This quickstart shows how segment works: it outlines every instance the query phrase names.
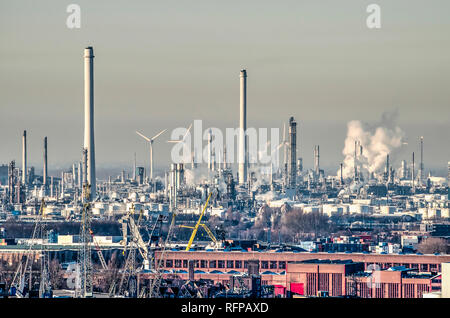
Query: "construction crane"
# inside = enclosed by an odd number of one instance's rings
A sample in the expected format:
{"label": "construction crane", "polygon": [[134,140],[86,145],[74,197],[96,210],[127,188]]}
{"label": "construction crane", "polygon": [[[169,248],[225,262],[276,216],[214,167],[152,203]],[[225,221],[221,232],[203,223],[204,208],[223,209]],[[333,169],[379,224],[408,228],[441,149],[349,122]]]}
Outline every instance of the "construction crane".
{"label": "construction crane", "polygon": [[100,249],[100,247],[97,241],[97,240],[94,239],[93,231],[90,229],[89,228],[90,235],[91,233],[92,241],[93,241],[100,261],[103,269],[106,270],[108,268],[106,262]]}
{"label": "construction crane", "polygon": [[202,226],[206,231],[215,244],[217,241],[205,224],[202,224],[201,221],[204,215],[209,201],[213,193],[214,192],[211,192],[208,197],[198,220],[195,226],[194,227],[184,226],[182,227],[192,228],[193,230],[185,251],[189,251],[194,240],[199,227],[200,226]]}
{"label": "construction crane", "polygon": [[146,228],[149,239],[148,244],[148,248],[150,248],[152,243],[155,242],[155,246],[158,246],[158,241],[160,240],[162,232],[162,223],[168,219],[168,215],[166,213],[162,212],[160,213],[159,213],[156,221],[152,228],[151,232],[149,232],[147,228]]}
{"label": "construction crane", "polygon": [[[149,292],[149,297],[151,298],[160,297],[160,287],[163,274],[162,271],[163,264],[165,260],[166,247],[170,240],[175,223],[176,214],[173,210],[171,222],[169,226],[168,233],[161,247],[161,252],[158,261],[155,260],[156,263],[155,268],[155,274],[152,280]],[[189,251],[196,234],[201,223],[201,220],[206,210],[209,201],[212,195],[212,191],[208,197],[200,217],[196,225],[193,230],[193,232],[189,241],[186,251]]]}
{"label": "construction crane", "polygon": [[[20,298],[25,297],[27,292],[25,285],[25,279],[28,268],[29,268],[29,281],[28,292],[32,287],[32,260],[30,264],[30,256],[35,255],[32,251],[33,246],[36,244],[36,239],[38,235],[43,236],[44,228],[42,224],[43,212],[45,205],[44,199],[42,199],[41,204],[32,235],[32,236],[28,251],[25,257],[25,263],[20,262],[14,276],[10,287],[16,289],[16,296]],[[40,296],[42,297],[44,292],[49,289],[48,268],[46,268],[47,263],[45,261],[45,253],[43,253],[41,261],[41,271]]]}
{"label": "construction crane", "polygon": [[[138,288],[136,279],[138,270],[136,267],[136,249],[138,249],[141,256],[142,256],[144,268],[147,268],[149,263],[147,246],[140,235],[139,229],[142,218],[143,212],[141,209],[137,222],[135,222],[133,217],[135,212],[134,204],[125,217],[121,220],[124,225],[123,232],[124,230],[124,242],[125,246],[124,251],[124,256],[128,249],[128,253],[123,270],[117,290],[115,281],[112,282],[109,291],[110,297],[115,296],[124,296],[127,294],[136,297]],[[127,230],[129,226],[132,237],[130,244],[127,244]],[[124,224],[127,220],[128,227]]]}
{"label": "construction crane", "polygon": [[130,210],[124,218],[120,221],[128,223],[128,227],[134,243],[137,247],[141,256],[142,256],[143,260],[144,269],[149,269],[149,259],[148,244],[145,243],[141,235],[139,230],[143,212],[141,209],[139,216],[137,224],[133,218],[135,211],[134,205],[133,204]]}
{"label": "construction crane", "polygon": [[[152,298],[159,297],[160,293],[159,288],[161,283],[162,277],[162,265],[165,260],[166,247],[168,244],[174,227],[176,215],[175,211],[173,211],[171,221],[166,238],[163,242],[161,248],[161,252],[160,257],[156,263],[155,259],[155,274],[150,286],[149,291],[149,297]],[[139,297],[143,297],[142,293]]]}
{"label": "construction crane", "polygon": [[[163,213],[159,213],[156,221],[151,230],[151,232],[149,232],[147,226],[146,228],[149,240],[148,241],[148,245],[147,245],[150,255],[149,266],[150,264],[151,267],[155,260],[154,257],[154,251],[158,246],[159,242],[161,238],[162,230],[162,226],[163,222],[167,220],[167,214]],[[140,298],[144,298],[144,297],[147,293],[147,288],[144,286],[141,290],[138,297]],[[151,246],[153,242],[155,242],[155,246],[153,250],[152,250]]]}
{"label": "construction crane", "polygon": [[[216,246],[220,244],[218,240],[215,237],[210,229],[208,228],[206,224],[202,223],[198,224],[204,229],[207,234],[214,243]],[[195,227],[191,226],[183,225],[179,225],[179,227],[184,228],[195,229]]]}

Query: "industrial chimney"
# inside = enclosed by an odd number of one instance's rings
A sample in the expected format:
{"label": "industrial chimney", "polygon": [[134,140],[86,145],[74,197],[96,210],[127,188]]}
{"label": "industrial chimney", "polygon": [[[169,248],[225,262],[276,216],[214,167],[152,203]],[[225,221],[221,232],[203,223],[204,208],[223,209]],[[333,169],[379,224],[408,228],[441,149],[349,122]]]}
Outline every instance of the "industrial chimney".
{"label": "industrial chimney", "polygon": [[246,103],[247,89],[246,84],[247,78],[247,74],[245,69],[240,71],[240,121],[239,144],[239,184],[245,184],[247,181],[247,164],[246,160],[247,148],[247,141],[245,135],[247,125],[246,118]]}
{"label": "industrial chimney", "polygon": [[84,51],[84,70],[85,80],[84,78],[85,85],[84,89],[85,97],[85,114],[84,147],[87,151],[87,182],[90,186],[90,200],[93,200],[96,196],[95,150],[94,139],[94,77],[93,62],[94,56],[92,47],[87,47]]}
{"label": "industrial chimney", "polygon": [[415,160],[414,151],[412,154],[412,170],[411,175],[412,173],[411,177],[412,181],[412,190],[414,194],[415,190]]}
{"label": "industrial chimney", "polygon": [[26,134],[26,130],[24,130],[23,134],[22,143],[23,147],[22,152],[22,183],[25,185],[27,182],[27,153]]}
{"label": "industrial chimney", "polygon": [[385,181],[390,181],[389,178],[390,165],[389,162],[389,154],[387,154],[386,159],[385,174]]}
{"label": "industrial chimney", "polygon": [[317,178],[319,177],[320,171],[320,152],[319,145],[315,145],[317,146],[314,146],[314,167]]}
{"label": "industrial chimney", "polygon": [[82,166],[82,162],[80,162],[82,161],[78,162],[78,188],[81,189],[82,189],[83,181],[82,172],[83,174]]}
{"label": "industrial chimney", "polygon": [[354,158],[354,181],[358,180],[357,179],[357,151],[358,141],[355,141]]}
{"label": "industrial chimney", "polygon": [[420,170],[418,175],[419,179],[419,184],[422,184],[424,177],[424,171],[423,154],[423,136],[421,136],[420,139],[420,167],[419,165]]}
{"label": "industrial chimney", "polygon": [[297,162],[296,153],[297,148],[296,145],[296,126],[297,124],[293,117],[290,117],[289,122],[289,158],[290,161],[289,166],[289,184],[291,188],[295,188],[296,186],[296,173],[297,175],[296,166],[296,160]]}
{"label": "industrial chimney", "polygon": [[43,179],[44,189],[46,189],[47,185],[48,172],[47,167],[47,137],[44,137],[44,162],[43,175]]}

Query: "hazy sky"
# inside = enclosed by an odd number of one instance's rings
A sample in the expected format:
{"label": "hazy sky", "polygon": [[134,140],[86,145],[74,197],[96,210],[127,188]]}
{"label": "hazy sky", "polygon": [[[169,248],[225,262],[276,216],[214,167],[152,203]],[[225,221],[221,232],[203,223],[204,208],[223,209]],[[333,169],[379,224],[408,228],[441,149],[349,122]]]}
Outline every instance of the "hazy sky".
{"label": "hazy sky", "polygon": [[[248,127],[279,127],[293,115],[299,123],[299,150],[306,168],[311,167],[313,145],[320,144],[322,166],[336,169],[341,161],[347,122],[353,119],[369,122],[377,122],[385,111],[398,110],[399,126],[405,131],[409,144],[394,162],[410,158],[411,151],[418,151],[418,136],[425,136],[425,168],[445,170],[450,157],[450,2],[414,0],[276,1],[251,0],[133,1],[24,1],[2,0],[0,7],[0,164],[14,159],[21,164],[21,131],[28,131],[29,162],[41,170],[43,137],[48,136],[50,168],[67,166],[80,158],[83,139],[83,48],[91,44],[95,49],[95,128],[97,168],[124,163],[132,166],[133,152],[137,153],[138,164],[148,165],[148,147],[135,133],[136,129],[150,136],[165,128],[186,127],[195,119],[204,119],[204,127],[237,127],[239,117],[239,70],[245,67],[248,72]],[[381,6],[382,29],[371,30],[366,27],[366,6],[374,2]],[[155,145],[155,165],[168,165],[171,145],[165,142],[170,137],[167,132]],[[72,3],[81,5],[81,29],[68,29],[66,6]]]}

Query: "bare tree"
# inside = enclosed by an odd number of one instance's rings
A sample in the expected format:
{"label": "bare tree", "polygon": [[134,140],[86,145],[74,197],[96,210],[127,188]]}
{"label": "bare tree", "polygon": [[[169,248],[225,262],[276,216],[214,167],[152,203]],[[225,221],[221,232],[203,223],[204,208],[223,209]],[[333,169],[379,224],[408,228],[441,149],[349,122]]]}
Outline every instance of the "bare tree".
{"label": "bare tree", "polygon": [[58,289],[62,288],[64,282],[64,278],[63,276],[64,272],[61,267],[59,261],[56,259],[54,259],[50,262],[49,267],[49,271],[50,283],[53,289]]}
{"label": "bare tree", "polygon": [[445,239],[439,238],[431,237],[424,240],[419,244],[417,250],[421,253],[425,254],[442,253],[446,253],[446,254],[450,252],[449,243],[448,245]]}

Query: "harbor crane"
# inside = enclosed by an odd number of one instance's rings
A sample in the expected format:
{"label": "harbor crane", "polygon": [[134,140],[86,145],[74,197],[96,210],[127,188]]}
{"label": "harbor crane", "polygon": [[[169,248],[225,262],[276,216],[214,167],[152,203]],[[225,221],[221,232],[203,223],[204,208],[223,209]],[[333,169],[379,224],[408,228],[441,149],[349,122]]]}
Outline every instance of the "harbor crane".
{"label": "harbor crane", "polygon": [[[26,297],[32,287],[32,270],[33,260],[30,258],[34,256],[33,247],[36,243],[37,237],[39,236],[43,239],[45,235],[45,229],[42,222],[44,207],[45,209],[45,201],[42,199],[40,208],[37,216],[35,225],[30,243],[29,248],[24,257],[26,263],[20,262],[13,278],[11,285],[11,289],[15,291],[16,297],[21,298]],[[44,293],[48,292],[50,288],[48,276],[48,259],[43,251],[41,258],[41,277],[39,293],[39,297],[45,297]],[[27,271],[29,271],[29,285],[27,289],[25,282]],[[41,244],[42,247],[43,242]]]}
{"label": "harbor crane", "polygon": [[[161,251],[159,259],[156,261],[155,259],[155,274],[152,280],[149,292],[149,297],[152,298],[160,297],[160,287],[163,274],[162,269],[163,265],[165,261],[166,252],[166,248],[170,240],[175,223],[176,214],[173,210],[172,215],[171,222],[169,226],[168,233],[161,247]],[[201,221],[213,192],[211,192],[208,197],[199,219],[194,227],[193,232],[190,239],[187,248],[186,246],[186,251],[189,251],[198,230],[201,225]]]}
{"label": "harbor crane", "polygon": [[[124,238],[123,242],[124,246],[124,255],[128,250],[128,253],[119,283],[116,291],[116,283],[115,281],[111,284],[109,292],[110,296],[116,295],[120,297],[127,295],[133,297],[137,297],[138,293],[138,282],[137,278],[139,269],[136,266],[136,249],[143,259],[143,269],[149,269],[149,253],[148,246],[144,241],[139,231],[143,213],[143,210],[140,211],[137,222],[134,220],[135,208],[133,203],[129,212],[121,220]],[[128,229],[130,230],[131,238],[130,244],[128,244]]]}
{"label": "harbor crane", "polygon": [[199,227],[202,226],[215,244],[219,244],[217,240],[209,229],[205,224],[201,223],[201,221],[205,213],[208,204],[213,192],[210,192],[199,218],[195,226],[193,227],[183,225],[179,227],[182,227],[189,228],[193,229],[191,236],[187,245],[185,251],[189,251],[191,247],[197,233]]}
{"label": "harbor crane", "polygon": [[91,233],[92,241],[93,241],[100,261],[103,269],[106,270],[108,268],[105,260],[102,253],[99,245],[97,241],[97,240],[94,239],[93,231],[90,228],[89,231],[90,235]]}

